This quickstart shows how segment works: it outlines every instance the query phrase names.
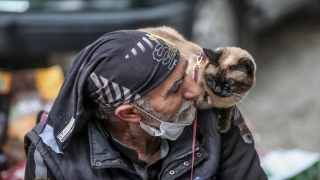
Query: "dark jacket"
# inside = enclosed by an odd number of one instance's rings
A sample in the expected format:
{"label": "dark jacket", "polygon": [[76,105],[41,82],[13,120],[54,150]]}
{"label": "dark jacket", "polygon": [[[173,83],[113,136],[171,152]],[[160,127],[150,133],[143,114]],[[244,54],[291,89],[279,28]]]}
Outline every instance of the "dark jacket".
{"label": "dark jacket", "polygon": [[[94,120],[87,122],[87,126],[73,138],[65,153],[56,153],[51,143],[50,138],[45,141],[49,146],[44,143],[43,138],[38,135],[45,129],[46,121],[40,123],[31,131],[25,136],[25,145],[28,159],[26,168],[25,179],[43,178],[72,180],[89,179],[141,179],[129,159],[127,158],[111,145],[102,127]],[[196,144],[194,175],[194,179],[198,180],[207,179],[229,179],[250,180],[267,179],[260,165],[259,159],[255,150],[253,141],[246,135],[251,135],[249,131],[244,129],[242,118],[236,108],[234,115],[234,120],[238,120],[227,133],[220,135],[215,128],[216,111],[212,110],[202,111],[198,111],[198,125],[201,127],[205,137],[205,141],[203,146]],[[176,179],[190,179],[191,161],[191,153],[192,133],[191,126],[186,128],[181,136],[175,141],[169,141],[170,150],[167,156],[162,162],[161,171],[156,178],[165,180]]]}

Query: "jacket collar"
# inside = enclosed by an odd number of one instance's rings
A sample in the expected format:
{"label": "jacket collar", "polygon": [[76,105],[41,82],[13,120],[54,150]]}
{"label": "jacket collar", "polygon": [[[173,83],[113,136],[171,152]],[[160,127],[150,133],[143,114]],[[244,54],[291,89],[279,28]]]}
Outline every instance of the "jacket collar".
{"label": "jacket collar", "polygon": [[[190,165],[186,167],[185,168],[183,172],[185,172],[191,169],[192,141],[192,124],[191,126],[185,127],[183,132],[180,137],[176,140],[174,141],[169,141],[169,144],[170,148],[168,156],[164,161],[162,165],[162,169],[160,174],[159,174],[159,179],[167,179],[172,178],[172,176],[166,177],[166,176],[171,173],[166,173],[167,171],[171,171],[172,169],[171,164],[176,161],[183,159],[187,159],[185,158],[188,157],[187,160],[188,161]],[[205,159],[208,155],[202,147],[198,141],[197,140],[195,146],[195,150],[197,153],[201,153],[201,157],[198,157],[195,162],[195,166],[196,165]],[[182,171],[180,174],[175,174],[176,178],[181,175],[182,175]],[[162,175],[164,177],[160,178]]]}
{"label": "jacket collar", "polygon": [[88,126],[88,133],[90,144],[89,142],[90,147],[91,167],[96,168],[103,168],[109,166],[127,166],[120,161],[120,153],[111,146],[109,140],[107,132],[106,134],[105,132],[102,121],[96,119],[93,121],[89,121]]}
{"label": "jacket collar", "polygon": [[[135,171],[131,164],[132,163],[125,162],[125,160],[120,157],[120,153],[114,148],[111,146],[110,141],[109,135],[105,131],[100,121],[98,120],[88,122],[88,129],[90,145],[91,167],[96,169],[112,167],[117,167],[129,170],[133,173],[135,173]],[[191,126],[187,126],[184,130],[181,136],[177,140],[173,141],[168,140],[169,146],[169,151],[168,156],[164,159],[161,170],[162,169],[160,174],[166,172],[166,168],[173,162],[188,156],[191,158],[192,150],[191,145],[192,147],[192,133]],[[202,152],[202,156],[196,161],[196,165],[198,163],[207,157],[207,154],[197,141],[195,150]]]}

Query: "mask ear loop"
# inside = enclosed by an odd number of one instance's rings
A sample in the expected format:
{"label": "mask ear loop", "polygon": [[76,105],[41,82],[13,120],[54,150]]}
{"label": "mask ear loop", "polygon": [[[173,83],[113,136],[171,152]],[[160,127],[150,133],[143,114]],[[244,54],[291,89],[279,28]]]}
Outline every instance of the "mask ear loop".
{"label": "mask ear loop", "polygon": [[131,103],[130,104],[143,112],[153,118],[161,122],[162,123],[164,122],[162,121],[149,113],[137,106]]}

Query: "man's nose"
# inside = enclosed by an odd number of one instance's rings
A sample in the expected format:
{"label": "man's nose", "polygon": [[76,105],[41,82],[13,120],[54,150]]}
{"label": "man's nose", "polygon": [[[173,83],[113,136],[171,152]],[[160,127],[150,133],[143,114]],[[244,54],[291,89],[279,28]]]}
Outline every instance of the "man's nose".
{"label": "man's nose", "polygon": [[185,79],[186,83],[185,84],[185,88],[184,86],[185,90],[183,95],[184,97],[182,98],[187,99],[191,99],[196,97],[200,95],[201,94],[201,90],[200,86],[190,77],[188,75]]}

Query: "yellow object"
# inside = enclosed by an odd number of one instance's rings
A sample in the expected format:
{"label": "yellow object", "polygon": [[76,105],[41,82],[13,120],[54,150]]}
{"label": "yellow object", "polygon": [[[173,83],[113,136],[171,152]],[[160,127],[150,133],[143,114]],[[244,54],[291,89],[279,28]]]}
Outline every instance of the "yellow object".
{"label": "yellow object", "polygon": [[32,115],[26,116],[22,118],[14,120],[9,121],[8,128],[8,134],[9,138],[17,138],[23,142],[24,137],[26,133],[30,131],[36,124],[36,114],[34,114]]}
{"label": "yellow object", "polygon": [[1,72],[0,70],[0,94],[5,94],[9,93],[10,89],[11,89],[12,75],[11,73],[5,72]]}
{"label": "yellow object", "polygon": [[64,75],[62,70],[60,66],[56,65],[48,68],[37,68],[35,71],[35,84],[42,98],[46,101],[53,101],[56,97],[58,94],[64,80]]}

